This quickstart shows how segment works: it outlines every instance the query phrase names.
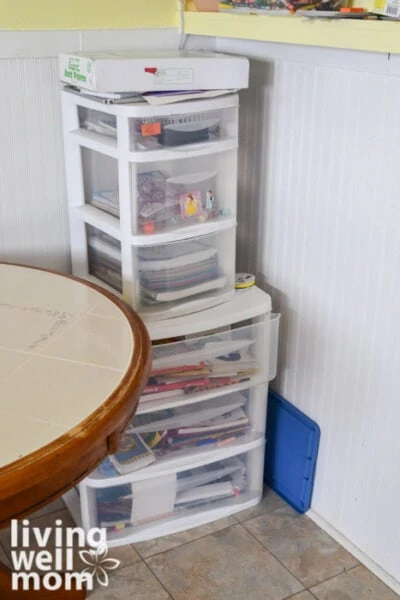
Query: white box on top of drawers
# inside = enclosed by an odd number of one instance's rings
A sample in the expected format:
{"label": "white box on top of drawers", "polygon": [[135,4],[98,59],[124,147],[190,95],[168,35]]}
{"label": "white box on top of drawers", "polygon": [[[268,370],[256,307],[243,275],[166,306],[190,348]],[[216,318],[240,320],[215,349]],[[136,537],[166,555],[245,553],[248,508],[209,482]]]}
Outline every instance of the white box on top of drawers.
{"label": "white box on top of drawers", "polygon": [[101,50],[94,51],[67,53],[61,54],[59,58],[59,70],[60,80],[86,89],[101,92],[142,92],[166,90],[208,90],[248,88],[249,64],[248,58],[226,54],[191,50]]}
{"label": "white box on top of drawers", "polygon": [[[67,184],[69,203],[71,250],[73,273],[107,286],[121,296],[146,318],[160,320],[203,310],[232,298],[234,290],[238,124],[238,96],[232,93],[218,98],[153,107],[144,102],[127,105],[110,105],[64,90],[62,98]],[[171,248],[178,264],[169,270],[153,269],[149,264],[155,254],[171,257]],[[210,255],[202,260],[196,258],[194,247],[205,244]]]}

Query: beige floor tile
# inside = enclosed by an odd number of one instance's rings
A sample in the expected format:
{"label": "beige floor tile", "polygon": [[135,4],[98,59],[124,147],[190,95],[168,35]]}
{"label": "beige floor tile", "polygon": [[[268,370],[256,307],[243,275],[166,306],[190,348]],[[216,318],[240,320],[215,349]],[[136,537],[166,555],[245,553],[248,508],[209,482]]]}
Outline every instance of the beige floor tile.
{"label": "beige floor tile", "polygon": [[315,600],[315,596],[314,596],[308,591],[304,591],[297,594],[296,594],[287,599],[288,600]]}
{"label": "beige floor tile", "polygon": [[102,587],[98,585],[92,592],[88,594],[88,599],[93,600],[170,600],[170,596],[162,586],[145,563],[141,561],[111,574],[108,587]]}
{"label": "beige floor tile", "polygon": [[123,568],[134,563],[141,561],[141,558],[132,545],[125,545],[127,546],[122,546],[109,549],[108,555],[112,558],[119,560],[121,564],[119,568]]}
{"label": "beige floor tile", "polygon": [[294,594],[302,589],[302,585],[285,570],[242,526],[238,524],[148,559],[148,564],[175,600],[281,600]]}
{"label": "beige floor tile", "polygon": [[30,520],[34,519],[65,509],[66,507],[61,497],[60,498],[47,505],[35,512],[29,515],[28,519]]}
{"label": "beige floor tile", "polygon": [[3,547],[0,543],[0,561],[8,567],[10,568],[11,566],[8,556],[3,548]]}
{"label": "beige floor tile", "polygon": [[265,488],[264,491],[262,501],[256,506],[245,510],[235,514],[236,521],[242,522],[269,512],[281,507],[286,507],[287,505],[274,491],[269,488]]}
{"label": "beige floor tile", "polygon": [[237,523],[233,517],[227,517],[208,524],[204,525],[178,533],[165,536],[147,541],[136,543],[134,547],[144,559],[149,557],[182,545],[200,538],[235,524]]}
{"label": "beige floor tile", "polygon": [[307,516],[298,514],[288,506],[247,521],[243,524],[277,559],[307,587],[314,585],[323,581],[357,565],[358,561],[328,535],[313,523]]}
{"label": "beige floor tile", "polygon": [[320,600],[399,600],[399,596],[392,591],[369,571],[361,565],[329,580],[321,584],[316,586],[311,589],[312,593]]}

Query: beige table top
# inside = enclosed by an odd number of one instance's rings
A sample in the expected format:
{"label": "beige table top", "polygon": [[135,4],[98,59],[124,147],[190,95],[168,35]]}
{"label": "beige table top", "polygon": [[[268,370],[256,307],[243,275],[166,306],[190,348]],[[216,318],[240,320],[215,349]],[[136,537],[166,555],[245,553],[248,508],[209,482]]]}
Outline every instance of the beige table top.
{"label": "beige table top", "polygon": [[117,305],[96,290],[78,281],[51,272],[0,263],[0,468],[39,449],[75,427],[97,409],[119,384],[132,359],[134,341],[127,317]]}

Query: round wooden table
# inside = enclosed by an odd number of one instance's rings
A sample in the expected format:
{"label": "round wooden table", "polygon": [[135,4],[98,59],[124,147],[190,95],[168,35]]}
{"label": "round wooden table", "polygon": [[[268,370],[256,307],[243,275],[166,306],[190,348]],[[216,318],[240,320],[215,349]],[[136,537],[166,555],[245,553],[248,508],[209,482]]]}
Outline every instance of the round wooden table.
{"label": "round wooden table", "polygon": [[[87,282],[57,273],[20,265],[0,264],[0,527],[7,527],[12,519],[21,519],[60,496],[92,471],[106,455],[116,452],[120,436],[133,416],[150,369],[151,357],[151,344],[146,328],[136,313],[110,293]],[[36,597],[41,600],[53,598],[85,598],[84,591],[31,592],[11,591],[11,572],[0,562],[0,596],[2,600]]]}

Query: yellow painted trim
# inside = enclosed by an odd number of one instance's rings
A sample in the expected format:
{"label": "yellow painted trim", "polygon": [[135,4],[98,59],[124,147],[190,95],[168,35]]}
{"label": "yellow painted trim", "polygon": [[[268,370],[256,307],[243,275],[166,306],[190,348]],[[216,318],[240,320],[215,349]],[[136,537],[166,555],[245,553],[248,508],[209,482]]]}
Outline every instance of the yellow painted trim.
{"label": "yellow painted trim", "polygon": [[0,0],[0,29],[7,30],[71,30],[94,29],[119,29],[165,27],[178,27],[178,15],[175,0]]}
{"label": "yellow painted trim", "polygon": [[395,22],[371,20],[351,20],[343,21],[307,19],[296,15],[278,16],[223,13],[185,12],[184,19],[184,34],[191,34],[233,38],[326,47],[351,49],[382,52],[400,53],[400,22]]}

